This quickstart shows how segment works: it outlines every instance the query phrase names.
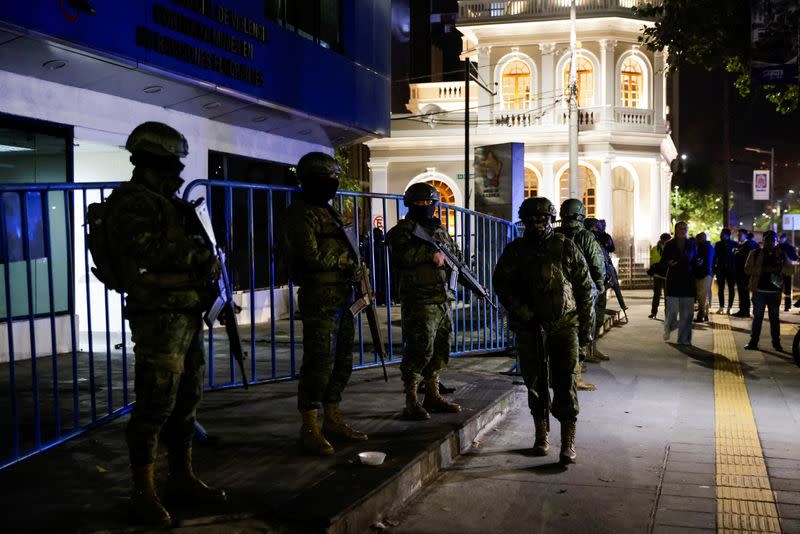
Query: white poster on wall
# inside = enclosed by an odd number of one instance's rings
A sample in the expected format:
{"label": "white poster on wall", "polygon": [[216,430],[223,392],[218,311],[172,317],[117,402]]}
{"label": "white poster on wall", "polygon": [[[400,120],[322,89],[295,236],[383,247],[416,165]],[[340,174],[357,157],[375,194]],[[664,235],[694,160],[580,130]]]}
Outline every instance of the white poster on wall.
{"label": "white poster on wall", "polygon": [[770,171],[766,170],[753,170],[753,200],[770,200]]}

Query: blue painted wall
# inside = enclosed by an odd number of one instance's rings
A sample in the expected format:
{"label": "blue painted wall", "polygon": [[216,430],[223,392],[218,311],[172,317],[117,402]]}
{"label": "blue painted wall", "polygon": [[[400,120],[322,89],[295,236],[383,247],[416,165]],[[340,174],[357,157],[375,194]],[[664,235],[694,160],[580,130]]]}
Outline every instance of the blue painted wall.
{"label": "blue painted wall", "polygon": [[[68,8],[66,0],[0,1],[0,20],[101,52],[128,59],[184,76],[206,81],[344,125],[380,135],[388,135],[390,107],[390,47],[391,25],[390,0],[343,0],[343,35],[341,52],[330,50],[298,35],[265,18],[263,2],[256,0],[206,0],[206,5],[221,6],[266,28],[267,43],[186,7],[187,0],[90,0],[98,13],[93,16]],[[154,8],[168,11],[183,18],[252,45],[252,59],[227,51],[181,32],[175,31],[154,20]],[[202,62],[235,62],[238,68],[247,70],[250,75],[242,79],[161,53],[137,43],[137,27],[140,33],[156,34],[172,43],[180,43],[203,53]]]}

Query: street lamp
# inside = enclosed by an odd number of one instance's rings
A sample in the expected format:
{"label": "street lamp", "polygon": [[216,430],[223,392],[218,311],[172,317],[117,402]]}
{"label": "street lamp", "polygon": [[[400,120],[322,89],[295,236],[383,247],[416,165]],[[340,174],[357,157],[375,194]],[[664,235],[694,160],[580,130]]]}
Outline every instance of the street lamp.
{"label": "street lamp", "polygon": [[[771,158],[770,163],[770,196],[769,201],[771,205],[774,201],[774,185],[775,181],[774,168],[774,147],[772,147],[768,150],[763,149],[754,147],[745,147],[744,150],[747,151],[764,154],[770,154]],[[776,231],[774,212],[771,218],[771,229]]]}

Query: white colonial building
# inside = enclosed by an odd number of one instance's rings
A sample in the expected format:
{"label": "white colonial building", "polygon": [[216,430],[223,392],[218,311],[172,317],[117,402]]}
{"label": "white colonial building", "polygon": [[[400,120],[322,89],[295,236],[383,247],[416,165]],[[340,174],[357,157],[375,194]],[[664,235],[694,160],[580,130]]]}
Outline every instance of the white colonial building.
{"label": "white colonial building", "polygon": [[[659,148],[666,138],[665,54],[650,52],[637,43],[643,27],[653,22],[634,17],[631,8],[642,0],[577,0],[577,66],[579,93],[579,187],[590,216],[606,219],[609,232],[616,238],[619,256],[643,258],[659,234],[669,229],[669,197],[671,174]],[[474,63],[479,77],[495,95],[472,82],[469,89],[470,125],[470,155],[473,147],[510,142],[525,143],[525,195],[546,196],[558,206],[568,195],[568,118],[565,90],[570,68],[570,39],[569,0],[525,0],[494,2],[468,0],[459,2],[458,28],[463,35],[463,55]],[[410,84],[409,114],[393,115],[391,137],[369,142],[372,192],[402,193],[412,182],[427,181],[438,187],[445,201],[464,207],[465,141],[464,114],[465,94],[463,82]]]}

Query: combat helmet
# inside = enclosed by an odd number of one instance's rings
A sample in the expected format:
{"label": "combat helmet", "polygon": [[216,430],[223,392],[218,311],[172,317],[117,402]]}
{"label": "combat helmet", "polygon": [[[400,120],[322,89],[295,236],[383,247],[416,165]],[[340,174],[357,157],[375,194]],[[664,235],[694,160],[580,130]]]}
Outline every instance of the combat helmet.
{"label": "combat helmet", "polygon": [[409,208],[416,201],[422,201],[431,200],[435,204],[440,201],[440,194],[434,187],[427,183],[421,182],[412,185],[406,189],[403,197],[404,205]]}
{"label": "combat helmet", "polygon": [[598,231],[600,231],[600,224],[598,219],[593,217],[589,218],[586,218],[583,222],[584,226],[586,229],[591,231],[592,227],[597,227]]}
{"label": "combat helmet", "polygon": [[557,217],[557,213],[555,207],[551,201],[544,197],[531,197],[522,202],[518,211],[519,218],[524,221],[526,219],[538,215],[549,215],[553,221]]}
{"label": "combat helmet", "polygon": [[583,221],[586,216],[586,210],[582,200],[572,198],[566,200],[561,204],[560,211],[560,215],[562,219],[573,219]]}
{"label": "combat helmet", "polygon": [[302,184],[307,180],[322,177],[328,177],[332,174],[339,175],[341,172],[341,168],[334,158],[328,154],[321,152],[311,152],[304,155],[299,161],[296,167],[297,177]]}
{"label": "combat helmet", "polygon": [[126,142],[125,148],[132,153],[146,153],[158,156],[173,156],[184,159],[188,154],[188,144],[186,138],[179,132],[173,128],[163,123],[151,121],[140,124],[132,131]]}

